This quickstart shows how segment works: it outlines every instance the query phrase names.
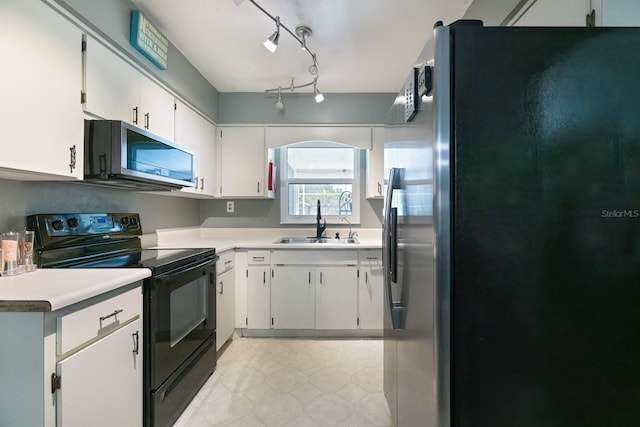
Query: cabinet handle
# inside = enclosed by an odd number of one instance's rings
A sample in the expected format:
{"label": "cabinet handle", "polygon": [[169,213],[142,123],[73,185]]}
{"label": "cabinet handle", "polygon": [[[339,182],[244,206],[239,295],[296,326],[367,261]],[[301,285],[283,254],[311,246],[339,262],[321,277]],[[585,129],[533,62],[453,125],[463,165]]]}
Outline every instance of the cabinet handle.
{"label": "cabinet handle", "polygon": [[134,346],[134,348],[132,352],[137,355],[139,354],[139,333],[137,330],[136,332],[132,334]]}
{"label": "cabinet handle", "polygon": [[377,183],[378,189],[378,194],[381,195],[382,195],[382,187],[380,182]]}
{"label": "cabinet handle", "polygon": [[311,284],[311,272],[309,272],[308,275],[308,283]]}
{"label": "cabinet handle", "polygon": [[70,163],[69,165],[70,169],[71,174],[76,167],[76,145],[74,145],[69,148],[70,150]]}
{"label": "cabinet handle", "polygon": [[259,195],[260,191],[260,183],[258,180],[257,185],[257,192]]}
{"label": "cabinet handle", "polygon": [[101,323],[105,320],[111,317],[116,317],[115,321],[116,320],[117,322],[117,314],[123,312],[123,309],[118,309],[120,310],[116,310],[112,313],[106,316],[101,317],[99,318]]}
{"label": "cabinet handle", "polygon": [[133,108],[133,124],[138,124],[138,107],[134,107],[136,108]]}
{"label": "cabinet handle", "polygon": [[368,279],[368,272],[365,272],[365,284],[367,284],[367,286],[369,282]]}
{"label": "cabinet handle", "polygon": [[225,266],[226,266],[232,262],[232,260],[229,260],[224,262]]}
{"label": "cabinet handle", "polygon": [[320,272],[320,284],[324,283],[323,282],[323,279],[322,272]]}
{"label": "cabinet handle", "polygon": [[220,290],[219,294],[223,295],[224,293],[224,284],[222,280],[220,283]]}
{"label": "cabinet handle", "polygon": [[150,124],[150,115],[147,111],[147,113],[145,113],[145,129],[147,129],[148,131]]}
{"label": "cabinet handle", "polygon": [[263,272],[263,284],[266,284],[266,272]]}
{"label": "cabinet handle", "polygon": [[203,192],[204,188],[204,178],[200,178],[201,185],[200,190],[202,190]]}
{"label": "cabinet handle", "polygon": [[197,191],[198,187],[198,177],[196,176],[193,181],[196,185],[195,188]]}
{"label": "cabinet handle", "polygon": [[264,261],[265,257],[263,256],[253,256],[252,259],[254,261]]}

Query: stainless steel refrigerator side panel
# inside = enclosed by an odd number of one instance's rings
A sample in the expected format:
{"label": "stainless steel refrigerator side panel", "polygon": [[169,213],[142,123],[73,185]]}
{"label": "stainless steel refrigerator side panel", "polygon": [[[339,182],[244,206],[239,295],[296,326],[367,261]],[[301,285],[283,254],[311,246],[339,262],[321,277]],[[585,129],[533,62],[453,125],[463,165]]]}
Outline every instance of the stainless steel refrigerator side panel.
{"label": "stainless steel refrigerator side panel", "polygon": [[449,27],[438,27],[435,31],[434,80],[434,130],[435,136],[434,145],[434,180],[435,270],[435,341],[435,379],[437,414],[437,420],[434,426],[447,427],[451,426],[451,401],[450,368],[451,354],[450,341],[451,323],[450,312],[451,290],[451,207],[451,128],[450,41]]}

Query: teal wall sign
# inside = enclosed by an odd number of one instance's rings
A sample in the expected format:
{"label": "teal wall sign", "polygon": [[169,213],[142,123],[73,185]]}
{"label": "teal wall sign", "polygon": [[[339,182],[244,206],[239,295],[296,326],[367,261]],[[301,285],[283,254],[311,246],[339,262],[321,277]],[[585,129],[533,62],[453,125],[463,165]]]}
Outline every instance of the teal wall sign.
{"label": "teal wall sign", "polygon": [[141,14],[139,10],[133,10],[131,16],[130,43],[161,70],[167,70],[167,65],[169,41],[145,16]]}

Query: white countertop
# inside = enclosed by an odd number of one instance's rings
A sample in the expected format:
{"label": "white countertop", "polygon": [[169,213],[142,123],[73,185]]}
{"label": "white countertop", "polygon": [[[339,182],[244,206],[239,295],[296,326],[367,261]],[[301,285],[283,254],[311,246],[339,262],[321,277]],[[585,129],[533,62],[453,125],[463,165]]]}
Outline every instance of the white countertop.
{"label": "white countertop", "polygon": [[[311,236],[315,234],[315,230],[301,229],[264,229],[260,228],[250,229],[246,228],[230,229],[200,228],[192,228],[157,230],[155,240],[150,247],[161,248],[215,248],[218,253],[236,249],[270,249],[337,250],[381,249],[382,243],[382,233],[380,229],[359,229],[356,238],[359,242],[354,244],[336,243],[311,243],[291,244],[274,243],[281,237],[298,237]],[[331,241],[336,232],[326,232],[327,240]],[[335,230],[340,232],[343,238],[348,234],[343,230]]]}
{"label": "white countertop", "polygon": [[0,311],[54,311],[70,305],[127,285],[150,276],[151,270],[143,268],[124,268],[110,269],[39,269],[34,272],[26,273],[20,275],[0,277]]}

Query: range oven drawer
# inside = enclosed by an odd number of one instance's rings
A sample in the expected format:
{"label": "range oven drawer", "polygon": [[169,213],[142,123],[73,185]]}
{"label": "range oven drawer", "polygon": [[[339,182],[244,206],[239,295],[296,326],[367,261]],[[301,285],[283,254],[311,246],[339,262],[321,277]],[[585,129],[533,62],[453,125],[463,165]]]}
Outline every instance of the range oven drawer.
{"label": "range oven drawer", "polygon": [[158,388],[151,392],[149,407],[146,413],[147,420],[146,425],[156,427],[171,427],[192,400],[202,386],[213,372],[216,365],[216,359],[215,340],[208,340],[176,371]]}

